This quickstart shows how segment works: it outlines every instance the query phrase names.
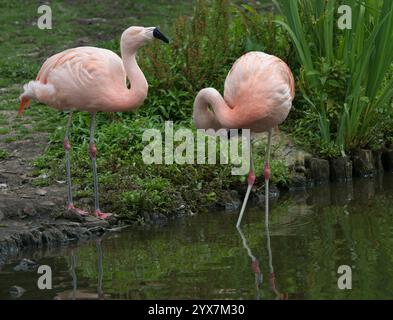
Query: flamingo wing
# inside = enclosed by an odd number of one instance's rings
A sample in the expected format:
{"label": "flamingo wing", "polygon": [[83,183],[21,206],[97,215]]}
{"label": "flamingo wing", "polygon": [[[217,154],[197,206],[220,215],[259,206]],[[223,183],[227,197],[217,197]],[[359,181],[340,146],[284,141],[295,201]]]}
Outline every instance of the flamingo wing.
{"label": "flamingo wing", "polygon": [[40,101],[58,109],[75,109],[89,111],[100,111],[106,107],[112,95],[120,89],[126,88],[126,74],[121,58],[111,51],[104,49],[89,47],[81,47],[64,51],[53,56],[46,60],[38,74],[35,82],[33,82],[35,98]]}
{"label": "flamingo wing", "polygon": [[224,99],[227,103],[237,113],[236,122],[239,127],[250,125],[254,131],[265,131],[280,124],[287,116],[291,108],[294,95],[294,81],[292,73],[287,65],[280,58],[260,52],[250,52],[237,60],[229,73],[225,83]]}

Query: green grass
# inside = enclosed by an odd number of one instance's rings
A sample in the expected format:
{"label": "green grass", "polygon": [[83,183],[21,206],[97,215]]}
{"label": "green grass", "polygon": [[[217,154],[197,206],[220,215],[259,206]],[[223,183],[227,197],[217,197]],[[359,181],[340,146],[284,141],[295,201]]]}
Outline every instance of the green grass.
{"label": "green grass", "polygon": [[11,129],[3,127],[0,127],[0,135],[2,135],[9,134],[11,131]]}
{"label": "green grass", "polygon": [[4,160],[8,158],[9,154],[7,151],[3,150],[0,149],[0,160]]}

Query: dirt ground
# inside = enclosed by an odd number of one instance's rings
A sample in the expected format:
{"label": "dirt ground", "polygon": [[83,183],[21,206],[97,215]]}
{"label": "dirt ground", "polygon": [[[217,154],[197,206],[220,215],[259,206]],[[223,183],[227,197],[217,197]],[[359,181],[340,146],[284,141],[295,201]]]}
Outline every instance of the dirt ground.
{"label": "dirt ground", "polygon": [[[9,134],[0,135],[0,150],[6,151],[7,156],[4,160],[0,160],[0,261],[8,255],[17,253],[32,247],[67,243],[70,241],[88,238],[104,232],[117,223],[116,218],[108,222],[92,217],[83,218],[65,212],[66,194],[66,184],[61,180],[48,187],[38,187],[33,185],[34,179],[42,179],[46,177],[34,177],[32,163],[35,159],[43,153],[48,144],[48,133],[42,132],[31,132],[26,139],[10,139],[16,133],[11,130]],[[17,115],[17,111],[1,110],[0,114],[11,124]]]}

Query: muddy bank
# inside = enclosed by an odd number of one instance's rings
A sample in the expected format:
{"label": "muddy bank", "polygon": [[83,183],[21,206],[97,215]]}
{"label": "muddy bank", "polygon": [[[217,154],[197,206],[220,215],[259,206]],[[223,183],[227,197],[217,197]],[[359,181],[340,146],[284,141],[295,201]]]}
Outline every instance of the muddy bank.
{"label": "muddy bank", "polygon": [[[64,182],[60,181],[47,187],[41,187],[37,185],[37,181],[44,181],[46,177],[37,177],[33,174],[34,168],[31,163],[43,153],[48,144],[48,134],[44,132],[33,132],[24,139],[12,139],[16,133],[12,131],[0,136],[0,150],[6,153],[5,159],[0,159],[0,264],[5,261],[8,257],[17,255],[26,250],[63,246],[71,243],[90,239],[100,236],[109,230],[119,227],[119,223],[116,217],[108,221],[103,221],[91,216],[84,218],[74,215],[66,214],[64,209],[66,189]],[[0,111],[0,112],[11,124],[15,119],[15,111]]]}

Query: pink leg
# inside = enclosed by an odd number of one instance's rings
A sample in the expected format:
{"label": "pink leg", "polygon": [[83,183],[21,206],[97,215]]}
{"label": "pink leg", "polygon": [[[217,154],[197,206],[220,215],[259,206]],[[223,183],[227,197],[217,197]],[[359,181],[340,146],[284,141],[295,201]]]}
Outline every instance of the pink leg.
{"label": "pink leg", "polygon": [[236,226],[238,228],[240,228],[240,225],[246,208],[249,196],[256,179],[256,174],[255,176],[253,161],[252,156],[251,141],[250,143],[250,169],[247,181],[248,182],[248,186],[247,190],[243,203],[239,216]]}
{"label": "pink leg", "polygon": [[72,111],[69,116],[68,125],[67,123],[66,131],[66,135],[64,141],[64,148],[66,156],[66,163],[67,185],[67,198],[68,196],[66,210],[75,212],[76,213],[82,216],[88,215],[86,214],[88,213],[84,211],[75,207],[73,203],[72,192],[71,176],[70,155],[70,151],[71,147],[69,139],[70,129],[72,122]]}
{"label": "pink leg", "polygon": [[112,215],[108,213],[104,213],[100,210],[99,203],[99,198],[98,179],[96,162],[97,156],[97,148],[95,143],[94,142],[94,137],[95,117],[95,113],[91,113],[90,134],[90,142],[89,147],[90,155],[92,163],[93,177],[94,188],[95,206],[94,215],[99,218],[102,219],[106,219]]}

